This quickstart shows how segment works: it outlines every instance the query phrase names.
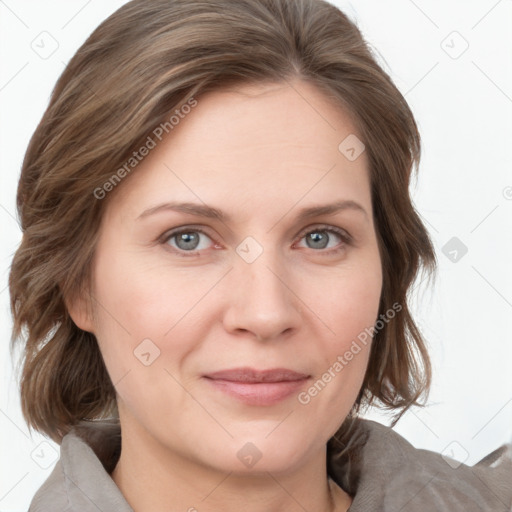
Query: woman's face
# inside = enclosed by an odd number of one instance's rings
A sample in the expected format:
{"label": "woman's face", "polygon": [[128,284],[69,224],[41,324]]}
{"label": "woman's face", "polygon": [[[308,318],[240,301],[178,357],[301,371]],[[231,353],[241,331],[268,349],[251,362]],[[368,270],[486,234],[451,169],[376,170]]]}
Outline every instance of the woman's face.
{"label": "woman's face", "polygon": [[[298,81],[293,84],[246,86],[228,91],[209,93],[196,99],[198,104],[173,127],[170,135],[158,142],[117,189],[104,214],[95,258],[92,296],[96,314],[92,319],[78,306],[69,309],[78,326],[95,334],[116,391],[124,439],[131,439],[160,458],[165,455],[225,471],[278,471],[297,467],[324,453],[325,444],[344,420],[361,388],[371,345],[352,342],[376,321],[382,284],[381,265],[373,220],[367,156],[348,117],[310,84]],[[320,207],[325,209],[308,215],[304,212]]]}

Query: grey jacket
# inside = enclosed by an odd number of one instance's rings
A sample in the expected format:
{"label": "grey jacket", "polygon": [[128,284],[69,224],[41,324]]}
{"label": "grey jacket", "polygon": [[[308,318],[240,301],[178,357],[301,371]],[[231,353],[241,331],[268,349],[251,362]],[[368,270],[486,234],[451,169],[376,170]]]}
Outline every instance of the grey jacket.
{"label": "grey jacket", "polygon": [[[362,432],[364,441],[354,457],[329,460],[329,475],[354,498],[348,512],[431,512],[436,511],[459,512],[512,512],[512,442],[502,445],[473,466],[464,465],[435,452],[416,448],[391,428],[370,420],[358,419],[358,429]],[[120,426],[116,423],[101,420],[86,428],[76,427],[62,439],[59,459],[50,475],[33,498],[28,512],[134,512],[110,476],[118,460],[121,447]]]}

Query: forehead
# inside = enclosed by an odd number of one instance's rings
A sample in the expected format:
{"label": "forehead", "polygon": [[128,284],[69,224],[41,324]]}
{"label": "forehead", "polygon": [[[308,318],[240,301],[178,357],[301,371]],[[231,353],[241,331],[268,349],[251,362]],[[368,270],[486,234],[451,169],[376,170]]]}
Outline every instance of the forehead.
{"label": "forehead", "polygon": [[356,198],[368,204],[370,198],[366,155],[364,151],[354,160],[348,159],[340,149],[340,144],[349,137],[359,137],[349,114],[331,101],[312,85],[304,82],[246,85],[207,93],[197,98],[197,105],[175,125],[161,141],[156,140],[156,145],[122,186],[121,201],[135,209],[142,203],[175,200],[237,205],[247,211],[248,207],[263,209],[271,203],[289,206],[304,198],[314,202]]}
{"label": "forehead", "polygon": [[297,80],[293,82],[275,83],[245,84],[207,93],[198,98],[198,106],[187,116],[182,119],[179,126],[172,130],[172,136],[177,144],[186,143],[190,136],[203,139],[203,150],[213,150],[221,141],[223,145],[243,154],[246,149],[260,142],[268,146],[275,144],[298,144],[317,147],[319,151],[327,149],[337,149],[340,136],[357,133],[350,113],[324,94],[310,83]]}

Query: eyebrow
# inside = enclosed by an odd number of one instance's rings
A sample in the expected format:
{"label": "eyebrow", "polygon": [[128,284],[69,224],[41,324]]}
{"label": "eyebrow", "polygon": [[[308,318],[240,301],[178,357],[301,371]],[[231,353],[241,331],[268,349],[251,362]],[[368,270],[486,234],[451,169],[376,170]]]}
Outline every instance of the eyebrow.
{"label": "eyebrow", "polygon": [[[231,218],[228,214],[216,208],[203,204],[187,202],[166,202],[150,208],[142,212],[136,219],[139,220],[159,212],[166,211],[174,211],[193,215],[201,217],[216,219],[224,223],[230,222]],[[362,205],[352,200],[343,200],[328,204],[311,206],[301,209],[297,215],[296,220],[301,221],[310,218],[323,215],[332,215],[342,211],[350,210],[362,213],[368,221],[368,214]]]}

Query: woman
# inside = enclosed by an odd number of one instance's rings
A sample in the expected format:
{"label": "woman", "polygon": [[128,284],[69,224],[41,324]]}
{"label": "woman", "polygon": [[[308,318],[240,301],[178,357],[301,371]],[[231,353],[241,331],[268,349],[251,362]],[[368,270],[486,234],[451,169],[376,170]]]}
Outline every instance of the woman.
{"label": "woman", "polygon": [[11,266],[10,283],[15,341],[26,328],[21,388],[22,408],[28,424],[61,445],[61,459],[33,500],[30,510],[204,511],[246,509],[257,511],[509,510],[512,503],[510,446],[503,445],[474,467],[450,464],[437,453],[415,449],[390,428],[356,417],[362,407],[375,403],[396,411],[396,419],[428,393],[432,373],[425,344],[408,310],[407,291],[420,270],[435,271],[435,255],[429,236],[409,198],[408,184],[420,154],[420,138],[410,108],[384,71],[378,66],[354,24],[334,6],[315,0],[132,1],[125,5],[98,27],[67,66],[27,150],[17,194],[23,239]]}

